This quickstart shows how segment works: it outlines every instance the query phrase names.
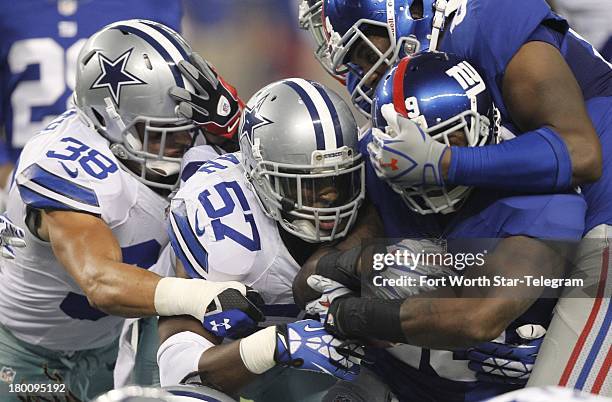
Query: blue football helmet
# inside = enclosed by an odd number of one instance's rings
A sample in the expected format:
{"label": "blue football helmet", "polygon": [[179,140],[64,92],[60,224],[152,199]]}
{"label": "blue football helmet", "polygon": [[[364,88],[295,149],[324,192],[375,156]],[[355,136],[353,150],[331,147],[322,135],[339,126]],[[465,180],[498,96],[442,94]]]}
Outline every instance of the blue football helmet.
{"label": "blue football helmet", "polygon": [[[386,104],[393,104],[397,112],[417,123],[425,133],[449,146],[454,145],[475,147],[497,142],[500,120],[499,112],[495,106],[481,74],[468,62],[452,54],[440,52],[421,52],[404,58],[381,79],[375,91],[372,107],[373,114],[372,119],[373,126],[383,130],[387,124],[381,112],[381,107]],[[407,205],[416,212],[422,214],[455,212],[472,189],[462,186],[449,187],[427,186],[400,188],[392,186],[395,191],[401,194]]]}
{"label": "blue football helmet", "polygon": [[[370,112],[363,104],[371,105],[373,88],[368,88],[366,84],[374,73],[381,67],[392,66],[400,58],[429,48],[429,37],[432,32],[432,22],[435,12],[434,8],[435,0],[322,0],[322,19],[328,46],[330,69],[335,75],[347,70],[359,78],[357,85],[350,85],[351,99],[361,112],[368,116]],[[371,48],[378,58],[368,71],[362,71],[349,60],[352,50],[362,41]],[[383,51],[377,48],[368,36],[374,33],[387,36],[391,47]]]}
{"label": "blue football helmet", "polygon": [[320,63],[327,73],[331,75],[340,82],[344,83],[345,79],[346,67],[337,72],[332,71],[329,49],[323,29],[322,14],[322,0],[301,0],[299,4],[298,14],[299,26],[300,28],[308,31],[313,39],[315,45],[314,56]]}

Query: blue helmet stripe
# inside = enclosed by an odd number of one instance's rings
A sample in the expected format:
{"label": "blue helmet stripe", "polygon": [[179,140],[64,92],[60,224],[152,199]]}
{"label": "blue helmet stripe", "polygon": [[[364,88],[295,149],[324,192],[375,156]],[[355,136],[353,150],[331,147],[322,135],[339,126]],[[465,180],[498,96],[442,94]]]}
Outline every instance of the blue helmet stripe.
{"label": "blue helmet stripe", "polygon": [[180,71],[171,56],[165,48],[156,40],[146,33],[136,28],[130,26],[124,25],[119,25],[112,27],[115,29],[122,30],[133,34],[143,39],[153,47],[164,59],[167,63],[175,79],[176,85],[182,88],[185,87],[182,75],[181,75]]}
{"label": "blue helmet stripe", "polygon": [[184,59],[189,60],[189,55],[182,44],[177,40],[178,39],[165,29],[157,25],[143,20],[141,23],[148,26],[153,29],[157,31],[165,37],[175,46]]}
{"label": "blue helmet stripe", "polygon": [[296,83],[292,81],[287,80],[283,82],[293,89],[299,95],[307,109],[309,113],[312,120],[316,138],[316,145],[318,150],[325,150],[325,142],[323,128],[321,124],[320,117],[318,112],[313,101],[304,89],[302,88]]}
{"label": "blue helmet stripe", "polygon": [[333,123],[336,142],[336,147],[339,148],[343,146],[342,128],[339,117],[333,102],[324,88],[319,84],[315,82],[309,81],[316,89],[322,97],[330,113]]}

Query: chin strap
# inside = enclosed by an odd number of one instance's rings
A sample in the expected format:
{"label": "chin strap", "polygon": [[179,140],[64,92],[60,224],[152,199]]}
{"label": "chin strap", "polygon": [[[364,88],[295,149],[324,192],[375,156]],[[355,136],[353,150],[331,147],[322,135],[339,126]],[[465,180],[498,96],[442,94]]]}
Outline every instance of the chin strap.
{"label": "chin strap", "polygon": [[432,30],[429,49],[431,51],[436,51],[437,49],[440,34],[444,27],[445,20],[454,12],[458,9],[461,4],[461,2],[466,0],[436,0],[434,7],[435,11],[432,24]]}
{"label": "chin strap", "polygon": [[110,122],[106,122],[107,124],[107,131],[109,123],[114,124],[118,129],[119,133],[124,131],[126,127],[120,116],[117,111],[113,102],[109,96],[104,99],[106,106],[106,111],[111,120]]}

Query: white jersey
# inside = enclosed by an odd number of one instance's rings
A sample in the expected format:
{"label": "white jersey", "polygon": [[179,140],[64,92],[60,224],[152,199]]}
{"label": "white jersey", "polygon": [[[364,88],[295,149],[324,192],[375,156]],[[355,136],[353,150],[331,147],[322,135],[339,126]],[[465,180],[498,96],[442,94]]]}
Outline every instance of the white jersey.
{"label": "white jersey", "polygon": [[216,281],[238,281],[254,288],[261,294],[267,306],[268,316],[296,316],[298,311],[294,304],[292,294],[292,282],[300,267],[289,253],[282,240],[276,222],[266,216],[244,175],[244,169],[240,163],[241,153],[234,153],[221,156],[202,165],[185,184],[172,200],[170,218],[172,232],[170,236],[172,247],[190,276]]}
{"label": "white jersey", "polygon": [[527,388],[511,392],[488,400],[488,402],[612,402],[612,399],[601,396],[591,394],[570,388],[566,388],[549,386],[541,388]]}
{"label": "white jersey", "polygon": [[[28,212],[34,209],[64,210],[90,213],[99,217],[108,225],[122,250],[123,261],[147,269],[155,263],[161,250],[167,243],[165,211],[168,204],[165,198],[158,195],[121,168],[105,139],[83,123],[74,109],[66,112],[43,131],[27,143],[22,153],[9,194],[7,212],[12,221],[23,228],[27,227],[25,220]],[[124,318],[110,316],[90,306],[83,292],[55,257],[49,243],[39,239],[26,230],[27,248],[16,250],[16,260],[3,260],[0,275],[0,322],[18,338],[26,342],[55,350],[73,351],[104,346],[116,339],[121,329]]]}

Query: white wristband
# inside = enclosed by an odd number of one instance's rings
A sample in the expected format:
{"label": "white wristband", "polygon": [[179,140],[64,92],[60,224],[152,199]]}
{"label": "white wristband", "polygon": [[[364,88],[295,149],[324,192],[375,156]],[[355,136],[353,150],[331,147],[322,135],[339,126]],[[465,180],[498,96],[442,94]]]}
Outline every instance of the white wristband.
{"label": "white wristband", "polygon": [[261,374],[275,366],[274,354],[276,346],[276,326],[270,326],[251,335],[245,338],[240,341],[240,356],[246,368],[251,372],[255,374]]}
{"label": "white wristband", "polygon": [[194,279],[172,278],[166,277],[159,281],[155,291],[154,302],[157,314],[161,316],[190,315],[197,319],[198,321],[202,321],[208,307],[215,297],[226,289],[235,289],[246,295],[246,286],[236,281],[220,282],[214,282],[201,279]]}

